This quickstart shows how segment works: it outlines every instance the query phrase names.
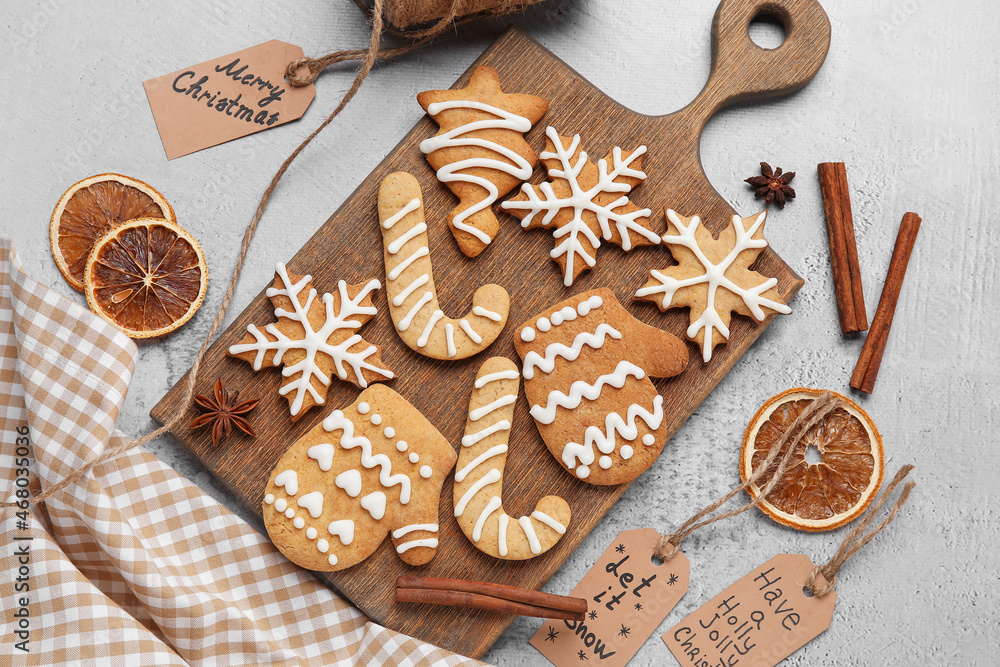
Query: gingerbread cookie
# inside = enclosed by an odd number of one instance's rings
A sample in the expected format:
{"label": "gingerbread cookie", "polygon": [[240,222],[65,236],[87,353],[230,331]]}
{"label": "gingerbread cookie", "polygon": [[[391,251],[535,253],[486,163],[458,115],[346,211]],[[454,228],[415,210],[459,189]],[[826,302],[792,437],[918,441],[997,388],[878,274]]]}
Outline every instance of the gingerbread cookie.
{"label": "gingerbread cookie", "polygon": [[462,530],[478,549],[491,556],[511,560],[523,560],[545,553],[557,543],[565,532],[570,519],[570,509],[565,500],[556,496],[544,496],[530,515],[514,519],[506,514],[501,499],[504,469],[508,452],[508,438],[519,388],[519,374],[516,364],[504,357],[494,357],[484,362],[478,373],[470,400],[468,417],[455,475],[454,498],[455,515]]}
{"label": "gingerbread cookie", "polygon": [[552,307],[523,325],[515,335],[515,347],[523,362],[522,373],[531,414],[550,452],[565,468],[581,480],[598,485],[619,484],[636,478],[655,461],[666,442],[663,400],[648,377],[671,377],[684,371],[689,355],[683,342],[671,334],[639,322],[623,308],[609,289],[600,289],[582,293]]}
{"label": "gingerbread cookie", "polygon": [[742,219],[735,214],[716,240],[697,215],[689,219],[667,208],[668,231],[662,238],[679,264],[665,269],[650,271],[650,280],[635,293],[637,298],[655,302],[661,310],[680,307],[690,307],[690,325],[686,332],[689,339],[701,346],[704,364],[711,360],[714,346],[726,342],[730,334],[729,325],[733,312],[763,321],[770,312],[786,314],[791,312],[784,297],[775,288],[778,279],[770,278],[748,269],[767,245],[763,233],[766,212]]}
{"label": "gingerbread cookie", "polygon": [[323,404],[333,374],[364,389],[369,383],[391,379],[395,375],[381,362],[379,346],[367,343],[357,332],[377,311],[371,300],[371,294],[381,286],[379,281],[373,279],[362,285],[349,285],[343,280],[339,281],[335,295],[327,293],[319,300],[310,275],[300,276],[288,273],[282,262],[276,264],[274,285],[266,290],[278,321],[267,325],[263,331],[253,324],[247,326],[247,334],[242,341],[229,347],[228,355],[252,363],[255,372],[266,366],[275,367],[284,364],[282,385],[279,391],[289,402],[291,417],[294,422],[314,405]]}
{"label": "gingerbread cookie", "polygon": [[291,446],[271,472],[262,506],[265,525],[272,542],[292,561],[311,570],[336,571],[355,565],[371,555],[389,533],[399,558],[411,565],[424,565],[434,557],[438,544],[438,508],[442,485],[454,466],[456,455],[450,444],[423,415],[392,389],[376,384],[362,392],[357,401],[343,410],[336,410]]}
{"label": "gingerbread cookie", "polygon": [[441,128],[437,135],[421,142],[420,149],[436,172],[439,181],[445,184],[461,202],[449,215],[449,225],[462,252],[470,257],[477,257],[495,237],[499,224],[491,208],[494,202],[530,177],[537,160],[534,152],[522,137],[547,110],[548,102],[540,97],[524,94],[506,94],[501,89],[497,72],[489,66],[480,66],[473,73],[467,86],[457,90],[424,91],[417,96],[418,102]]}
{"label": "gingerbread cookie", "polygon": [[556,244],[550,255],[562,269],[564,285],[569,287],[580,273],[595,266],[597,252],[602,239],[618,245],[626,252],[637,246],[658,244],[660,239],[649,227],[650,210],[638,208],[628,200],[628,192],[647,177],[640,167],[647,147],[641,145],[626,157],[617,145],[608,156],[595,165],[581,148],[580,136],[562,137],[551,126],[546,129],[546,148],[540,155],[551,180],[538,187],[525,183],[518,195],[503,203],[500,207],[521,219],[521,226],[527,229],[540,228],[551,230]]}
{"label": "gingerbread cookie", "polygon": [[463,359],[480,352],[493,343],[506,324],[510,304],[508,293],[500,285],[488,284],[480,287],[473,296],[473,306],[469,313],[457,320],[445,316],[439,306],[429,253],[421,189],[415,178],[408,173],[400,172],[387,176],[382,182],[379,192],[379,225],[383,240],[389,310],[399,336],[414,351],[435,359]]}

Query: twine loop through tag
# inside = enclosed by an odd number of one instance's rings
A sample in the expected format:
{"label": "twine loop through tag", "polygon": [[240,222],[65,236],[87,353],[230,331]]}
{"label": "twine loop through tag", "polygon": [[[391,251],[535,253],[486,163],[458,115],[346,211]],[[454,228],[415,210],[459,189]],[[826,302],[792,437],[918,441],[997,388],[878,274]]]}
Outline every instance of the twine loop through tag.
{"label": "twine loop through tag", "polygon": [[[817,566],[810,574],[805,585],[814,596],[823,597],[834,589],[837,574],[844,563],[875,537],[881,531],[892,522],[908,499],[910,493],[915,486],[914,482],[907,482],[886,518],[867,534],[861,535],[878,513],[896,488],[915,466],[905,464],[896,474],[872,507],[855,527],[848,533],[835,554],[825,565]],[[828,582],[822,588],[816,585],[817,575],[821,575]]]}
{"label": "twine loop through tag", "polygon": [[[671,559],[678,551],[682,540],[698,529],[715,522],[736,516],[756,506],[770,493],[781,478],[799,441],[819,422],[844,404],[838,396],[828,391],[823,393],[798,415],[786,431],[772,446],[763,462],[744,482],[694,515],[672,534],[662,535],[653,554],[666,561]],[[787,444],[787,449],[774,473],[752,501],[734,509],[706,519],[706,517],[740,493],[759,481],[765,476],[779,454]]]}

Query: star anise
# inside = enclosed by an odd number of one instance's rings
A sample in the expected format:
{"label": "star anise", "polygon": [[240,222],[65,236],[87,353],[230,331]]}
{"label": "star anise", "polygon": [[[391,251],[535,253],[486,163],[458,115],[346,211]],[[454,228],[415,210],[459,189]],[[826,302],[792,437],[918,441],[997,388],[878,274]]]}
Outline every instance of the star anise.
{"label": "star anise", "polygon": [[760,162],[761,176],[748,177],[745,182],[756,188],[755,198],[764,198],[766,206],[776,202],[778,207],[783,209],[787,198],[796,198],[796,192],[787,184],[795,177],[795,172],[790,172],[783,174],[780,167],[773,170],[767,162]]}
{"label": "star anise", "polygon": [[227,393],[221,378],[215,383],[214,392],[214,397],[207,397],[203,395],[195,395],[194,400],[204,412],[189,424],[189,429],[198,429],[211,426],[213,446],[217,446],[220,440],[231,435],[234,426],[251,437],[255,437],[255,431],[247,420],[241,416],[249,412],[257,406],[259,399],[238,402],[239,392]]}

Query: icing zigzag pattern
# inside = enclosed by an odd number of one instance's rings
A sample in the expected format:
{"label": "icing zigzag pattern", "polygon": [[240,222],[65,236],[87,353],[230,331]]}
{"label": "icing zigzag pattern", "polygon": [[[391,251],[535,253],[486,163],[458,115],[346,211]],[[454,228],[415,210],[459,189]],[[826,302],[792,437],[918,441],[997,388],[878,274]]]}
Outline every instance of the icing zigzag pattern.
{"label": "icing zigzag pattern", "polygon": [[[607,463],[612,462],[608,456],[615,451],[617,446],[616,434],[628,441],[635,441],[640,433],[636,420],[641,419],[652,432],[658,430],[663,420],[663,397],[657,394],[653,401],[653,412],[649,412],[642,405],[633,404],[628,407],[625,421],[616,411],[606,415],[604,432],[597,426],[590,426],[586,428],[583,445],[573,442],[567,443],[562,453],[563,463],[571,470],[579,465],[590,466],[595,462],[596,455],[594,450],[595,446],[607,459]],[[627,444],[621,447],[621,456],[627,460],[634,454],[634,448]],[[644,445],[655,444],[655,436],[648,433],[642,439]]]}
{"label": "icing zigzag pattern", "polygon": [[500,285],[488,284],[481,287],[473,295],[473,308],[463,317],[457,320],[447,317],[439,306],[428,247],[427,226],[424,220],[421,189],[413,175],[399,171],[383,179],[379,193],[379,225],[383,240],[389,310],[400,338],[413,350],[428,357],[445,360],[466,358],[478,353],[493,343],[505,326],[509,309],[509,295]]}
{"label": "icing zigzag pattern", "polygon": [[555,419],[557,408],[560,407],[571,410],[577,408],[585,397],[588,401],[596,401],[600,396],[604,386],[610,386],[619,389],[623,387],[630,376],[642,380],[645,376],[643,369],[628,361],[623,360],[618,363],[614,372],[601,376],[591,384],[581,380],[572,383],[569,394],[558,391],[552,391],[549,395],[545,406],[537,405],[532,406],[530,413],[535,420],[545,424],[551,424]]}
{"label": "icing zigzag pattern", "polygon": [[593,333],[587,332],[580,333],[575,338],[571,347],[557,342],[549,346],[544,352],[544,357],[533,351],[529,352],[525,357],[523,372],[525,379],[533,379],[536,367],[544,373],[550,373],[554,370],[557,357],[562,357],[569,361],[574,361],[579,357],[584,345],[597,349],[604,345],[606,335],[620,341],[622,337],[621,332],[605,323],[600,323]]}

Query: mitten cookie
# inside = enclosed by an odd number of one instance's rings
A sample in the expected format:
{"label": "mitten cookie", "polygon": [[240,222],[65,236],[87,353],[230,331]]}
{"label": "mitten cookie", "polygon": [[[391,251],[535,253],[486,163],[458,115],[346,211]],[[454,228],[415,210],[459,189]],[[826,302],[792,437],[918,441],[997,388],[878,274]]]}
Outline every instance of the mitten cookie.
{"label": "mitten cookie", "polygon": [[640,209],[629,201],[628,192],[647,177],[640,167],[647,147],[641,145],[625,157],[620,147],[615,147],[610,154],[595,165],[581,148],[581,136],[561,137],[551,125],[546,131],[546,147],[540,156],[548,171],[550,181],[536,187],[525,182],[518,195],[503,203],[500,207],[521,219],[521,226],[527,229],[542,228],[551,230],[556,243],[549,256],[561,266],[564,286],[570,286],[576,277],[596,264],[597,251],[603,239],[620,246],[626,252],[636,246],[659,244],[659,236],[649,228],[650,209]]}
{"label": "mitten cookie", "polygon": [[470,257],[477,257],[496,235],[499,225],[491,207],[496,200],[530,177],[537,160],[534,152],[522,137],[548,109],[548,102],[540,97],[523,94],[505,94],[501,89],[497,72],[489,66],[480,66],[473,73],[467,86],[463,89],[426,91],[417,96],[418,102],[440,126],[439,134],[420,143],[420,149],[437,172],[438,177],[461,201],[449,216],[449,224],[462,252]]}
{"label": "mitten cookie", "polygon": [[380,225],[383,241],[387,291],[390,313],[400,338],[414,351],[435,359],[463,359],[478,353],[493,343],[506,324],[509,308],[509,296],[505,289],[495,284],[484,285],[474,293],[472,310],[459,320],[447,318],[439,307],[429,254],[421,188],[413,176],[403,171],[386,176],[380,187],[378,204]]}
{"label": "mitten cookie", "polygon": [[609,289],[601,289],[579,294],[547,310],[521,327],[515,337],[515,348],[523,361],[522,373],[531,413],[549,450],[565,468],[587,483],[602,485],[619,484],[636,478],[654,462],[665,444],[663,400],[648,377],[671,377],[683,371],[689,358],[685,345],[675,336],[639,322],[623,308]]}
{"label": "mitten cookie", "polygon": [[377,384],[362,392],[357,401],[343,410],[336,410],[291,446],[272,471],[262,506],[265,525],[272,541],[286,557],[305,568],[321,571],[336,571],[355,565],[371,555],[389,533],[400,559],[411,565],[424,565],[434,557],[438,544],[438,507],[442,486],[454,465],[457,456],[449,443],[420,412],[393,390]]}
{"label": "mitten cookie", "polygon": [[300,276],[288,273],[282,262],[276,264],[274,285],[266,290],[278,321],[267,325],[263,331],[253,324],[247,326],[247,334],[242,341],[229,347],[228,355],[252,363],[255,372],[266,366],[276,367],[284,364],[284,381],[279,391],[289,402],[292,421],[297,421],[311,406],[323,404],[333,374],[364,389],[369,383],[391,379],[395,375],[381,362],[379,346],[368,343],[357,332],[377,311],[371,300],[372,293],[380,287],[380,281],[372,279],[363,285],[349,285],[343,280],[339,281],[335,295],[327,293],[319,300],[310,275]]}
{"label": "mitten cookie", "polygon": [[504,469],[508,452],[508,438],[519,388],[519,374],[516,364],[504,357],[494,357],[484,362],[478,373],[470,400],[468,417],[455,475],[454,496],[455,515],[462,530],[478,549],[491,556],[511,560],[524,560],[544,553],[554,546],[565,532],[570,519],[570,508],[562,498],[548,495],[539,501],[531,515],[513,519],[504,512],[501,498]]}
{"label": "mitten cookie", "polygon": [[729,226],[721,232],[717,239],[702,225],[699,217],[686,218],[667,208],[668,231],[662,238],[679,264],[665,269],[650,271],[651,279],[635,293],[637,298],[655,302],[661,310],[678,307],[690,307],[690,324],[686,335],[701,347],[705,364],[711,360],[713,347],[729,340],[731,316],[734,312],[763,321],[769,312],[787,314],[792,311],[776,288],[777,279],[764,276],[748,269],[767,245],[763,233],[766,211],[744,219],[734,215]]}

